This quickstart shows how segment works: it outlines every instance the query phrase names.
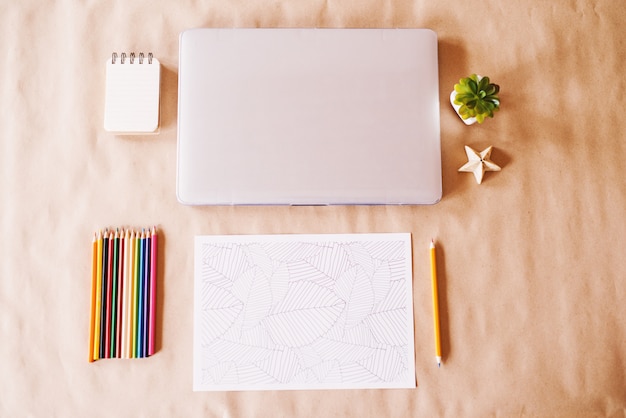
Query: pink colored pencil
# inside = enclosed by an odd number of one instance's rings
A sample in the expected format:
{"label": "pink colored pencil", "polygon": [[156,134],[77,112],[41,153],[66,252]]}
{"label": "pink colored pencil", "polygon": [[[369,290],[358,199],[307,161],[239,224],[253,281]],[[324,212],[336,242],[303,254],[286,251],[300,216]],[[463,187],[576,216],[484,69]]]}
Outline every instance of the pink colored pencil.
{"label": "pink colored pencil", "polygon": [[156,227],[153,226],[151,240],[151,254],[150,258],[151,260],[149,280],[150,297],[149,328],[148,356],[153,355],[155,351],[155,324],[156,320],[155,316],[156,310],[156,288],[157,278],[156,274],[157,262],[157,236]]}

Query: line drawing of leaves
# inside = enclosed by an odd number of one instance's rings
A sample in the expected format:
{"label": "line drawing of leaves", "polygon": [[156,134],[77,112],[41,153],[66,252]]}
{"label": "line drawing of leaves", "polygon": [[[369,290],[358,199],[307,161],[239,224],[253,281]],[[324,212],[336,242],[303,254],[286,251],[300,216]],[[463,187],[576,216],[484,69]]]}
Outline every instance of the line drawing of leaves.
{"label": "line drawing of leaves", "polygon": [[366,273],[369,278],[374,274],[375,268],[375,260],[365,246],[360,242],[355,242],[347,245],[347,250],[350,257],[350,261],[352,265],[357,265],[361,267]]}
{"label": "line drawing of leaves", "polygon": [[363,243],[364,248],[371,254],[373,258],[381,260],[388,260],[388,261],[405,258],[404,253],[405,243],[401,241],[368,241]]}
{"label": "line drawing of leaves", "polygon": [[355,326],[349,328],[345,330],[342,341],[351,344],[356,345],[369,346],[373,346],[377,345],[370,328],[363,323],[360,323]]}
{"label": "line drawing of leaves", "polygon": [[392,349],[382,349],[376,351],[373,356],[358,362],[362,366],[373,375],[387,382],[392,381],[400,374],[407,368],[396,350]]}
{"label": "line drawing of leaves", "polygon": [[303,242],[277,242],[275,243],[265,243],[264,248],[271,259],[274,260],[284,262],[290,262],[304,260],[314,256],[321,251],[321,246],[315,243]]}
{"label": "line drawing of leaves", "polygon": [[374,293],[374,304],[379,304],[386,296],[388,292],[390,287],[391,277],[391,273],[389,267],[389,262],[381,260],[377,260],[375,263],[375,267],[374,272],[372,278],[372,286]]}
{"label": "line drawing of leaves", "polygon": [[300,367],[303,369],[308,369],[324,361],[324,359],[318,352],[314,350],[312,346],[307,345],[302,347],[297,348],[293,348],[293,351],[299,360]]}
{"label": "line drawing of leaves", "polygon": [[334,279],[330,277],[315,266],[305,260],[297,260],[299,261],[290,262],[286,264],[289,276],[289,282],[298,281],[307,281],[316,283],[321,286],[331,288],[334,284]]}
{"label": "line drawing of leaves", "polygon": [[232,289],[233,295],[244,302],[244,308],[242,314],[242,329],[247,329],[255,327],[269,312],[271,308],[271,293],[268,280],[264,273],[258,266],[244,273],[244,274],[237,279],[233,285]]}
{"label": "line drawing of leaves", "polygon": [[266,348],[255,345],[242,344],[241,342],[227,340],[223,338],[217,338],[203,347],[203,359],[207,365],[221,363],[234,362],[238,365],[253,364],[264,360],[272,356],[277,349]]}
{"label": "line drawing of leaves", "polygon": [[280,300],[284,299],[289,289],[289,272],[287,264],[283,262],[279,262],[276,266],[270,279],[270,289],[272,298],[271,301],[272,306],[276,305]]}
{"label": "line drawing of leaves", "polygon": [[258,243],[254,243],[252,244],[243,246],[243,251],[247,253],[249,258],[249,263],[254,266],[261,269],[266,277],[272,276],[274,269],[274,264],[271,258],[262,244]]}
{"label": "line drawing of leaves", "polygon": [[218,257],[223,250],[228,247],[228,244],[216,244],[210,243],[212,244],[204,243],[201,248],[201,258],[204,260]]}
{"label": "line drawing of leaves", "polygon": [[243,302],[235,297],[227,290],[209,283],[205,283],[200,290],[201,294],[200,300],[201,304],[202,320],[201,324],[202,332],[202,342],[205,344],[223,334],[231,327],[243,309]]}
{"label": "line drawing of leaves", "polygon": [[407,298],[405,290],[406,283],[398,281],[391,281],[387,293],[383,299],[376,307],[374,310],[376,312],[380,312],[387,311],[400,308],[405,308],[410,302]]}
{"label": "line drawing of leaves", "polygon": [[329,243],[323,245],[318,253],[306,261],[330,278],[335,279],[340,276],[343,272],[352,267],[349,254],[346,247],[338,243]]}
{"label": "line drawing of leaves", "polygon": [[319,382],[328,383],[340,383],[342,380],[340,369],[340,364],[336,360],[324,361],[326,362],[321,363],[312,369],[313,372],[316,376]]}
{"label": "line drawing of leaves", "polygon": [[362,383],[360,384],[369,383],[376,383],[383,382],[383,379],[361,364],[357,362],[350,363],[345,363],[340,365],[340,372],[343,380],[355,383]]}
{"label": "line drawing of leaves", "polygon": [[335,287],[336,294],[342,299],[347,301],[347,308],[346,328],[354,327],[372,312],[374,304],[374,293],[371,282],[363,269],[359,266],[346,272],[337,280]]}
{"label": "line drawing of leaves", "polygon": [[257,362],[254,364],[273,378],[282,383],[287,383],[291,381],[295,375],[301,371],[298,357],[296,355],[292,350],[288,349],[282,350],[274,350],[269,357]]}
{"label": "line drawing of leaves", "polygon": [[253,265],[248,270],[244,271],[238,276],[233,279],[231,288],[229,289],[235,297],[245,302],[248,299],[251,288],[253,286],[257,273],[256,269]]}
{"label": "line drawing of leaves", "polygon": [[335,360],[342,364],[354,362],[371,356],[375,350],[379,348],[378,344],[371,345],[353,344],[339,340],[333,340],[325,337],[319,339],[310,345],[323,358],[329,360]]}
{"label": "line drawing of leaves", "polygon": [[[218,251],[213,248],[203,248],[203,253],[212,254],[212,257],[203,257],[203,263],[212,268],[218,273],[231,280],[233,280],[245,271],[251,268],[247,254],[241,250],[241,245],[226,243],[217,247]],[[209,244],[204,244],[209,247],[213,246]]]}
{"label": "line drawing of leaves", "polygon": [[309,368],[301,369],[293,378],[293,383],[306,384],[321,384],[325,383],[330,384],[335,384],[342,383],[342,378],[338,362],[334,360],[320,362]]}
{"label": "line drawing of leaves", "polygon": [[396,309],[384,311],[371,314],[365,321],[371,330],[374,337],[379,343],[394,346],[401,346],[407,344],[406,325],[406,308],[398,308]]}
{"label": "line drawing of leaves", "polygon": [[249,364],[245,365],[237,366],[237,378],[239,383],[245,383],[246,385],[259,386],[266,386],[269,388],[281,383],[277,379],[270,375],[263,369],[259,368],[257,364]]}
{"label": "line drawing of leaves", "polygon": [[223,288],[230,288],[232,285],[232,281],[221,273],[219,272],[211,265],[203,262],[201,265],[201,270],[200,274],[203,282],[210,283]]}
{"label": "line drawing of leaves", "polygon": [[309,344],[327,333],[331,328],[345,307],[345,302],[328,289],[311,282],[299,281],[290,284],[289,290],[283,300],[273,308],[269,315],[263,321],[273,339],[277,344],[289,347],[299,347]]}
{"label": "line drawing of leaves", "polygon": [[346,330],[347,311],[344,309],[339,316],[329,331],[324,336],[324,338],[333,340],[342,341],[344,338]]}
{"label": "line drawing of leaves", "polygon": [[201,242],[200,259],[196,261],[196,312],[199,317],[199,337],[194,342],[196,376],[209,387],[223,385],[281,389],[283,385],[329,384],[333,386],[357,387],[361,383],[367,385],[411,381],[409,367],[413,368],[414,355],[408,352],[408,339],[413,337],[411,310],[412,302],[410,256],[410,241],[404,240],[338,238],[293,240],[282,236],[275,239],[249,240],[245,237],[229,237]]}
{"label": "line drawing of leaves", "polygon": [[236,383],[236,367],[235,363],[231,361],[232,362],[217,363],[203,368],[202,379],[203,384],[219,384]]}
{"label": "line drawing of leaves", "polygon": [[260,323],[253,328],[247,329],[243,329],[239,335],[237,341],[245,345],[255,346],[263,348],[273,349],[277,347],[276,346],[266,328]]}
{"label": "line drawing of leaves", "polygon": [[388,262],[391,275],[391,281],[405,281],[405,275],[407,267],[406,266],[406,259],[395,259]]}

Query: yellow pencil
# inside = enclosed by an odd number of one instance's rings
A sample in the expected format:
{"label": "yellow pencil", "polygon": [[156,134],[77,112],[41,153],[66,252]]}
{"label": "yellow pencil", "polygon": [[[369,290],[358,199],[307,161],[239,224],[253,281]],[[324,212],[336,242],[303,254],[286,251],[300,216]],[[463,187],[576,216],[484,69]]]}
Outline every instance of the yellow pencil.
{"label": "yellow pencil", "polygon": [[97,260],[96,261],[96,273],[95,271],[96,279],[95,304],[94,321],[94,330],[92,352],[92,359],[95,360],[99,358],[100,349],[101,315],[101,305],[102,301],[101,297],[102,279],[102,251],[103,241],[102,232],[98,231],[96,243]]}
{"label": "yellow pencil", "polygon": [[95,307],[97,287],[97,233],[94,233],[92,248],[92,282],[91,305],[90,324],[89,347],[89,362],[94,362],[94,341],[95,311]]}
{"label": "yellow pencil", "polygon": [[132,299],[132,291],[131,266],[132,262],[131,235],[129,229],[126,228],[124,240],[124,284],[123,317],[124,325],[123,323],[122,346],[122,358],[130,358],[129,350],[130,326],[132,320],[130,302]]}
{"label": "yellow pencil", "polygon": [[128,341],[128,354],[129,358],[134,358],[135,331],[136,315],[135,294],[136,296],[136,282],[135,261],[137,256],[136,251],[136,232],[131,230],[130,241],[130,255],[129,262],[130,260],[129,271],[130,294],[129,307],[129,318]]}
{"label": "yellow pencil", "polygon": [[433,304],[434,331],[435,335],[436,361],[439,368],[442,360],[441,348],[440,329],[439,311],[437,279],[436,256],[436,250],[434,240],[431,240],[430,249],[431,275],[432,286]]}

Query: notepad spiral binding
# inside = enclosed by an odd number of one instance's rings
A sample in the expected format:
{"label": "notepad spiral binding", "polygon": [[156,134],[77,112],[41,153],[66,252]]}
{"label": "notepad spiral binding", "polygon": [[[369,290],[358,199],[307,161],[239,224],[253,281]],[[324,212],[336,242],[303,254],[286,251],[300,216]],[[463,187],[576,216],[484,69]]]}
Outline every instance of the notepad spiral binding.
{"label": "notepad spiral binding", "polygon": [[[120,63],[123,64],[125,63],[127,57],[127,53],[120,53]],[[133,51],[129,55],[129,60],[130,64],[134,64],[136,55]],[[138,60],[139,64],[143,64],[144,60],[144,53],[140,52],[138,55]],[[147,58],[148,64],[152,64],[153,59],[153,55],[151,52],[147,54]],[[117,52],[113,52],[111,61],[114,65],[118,58]]]}

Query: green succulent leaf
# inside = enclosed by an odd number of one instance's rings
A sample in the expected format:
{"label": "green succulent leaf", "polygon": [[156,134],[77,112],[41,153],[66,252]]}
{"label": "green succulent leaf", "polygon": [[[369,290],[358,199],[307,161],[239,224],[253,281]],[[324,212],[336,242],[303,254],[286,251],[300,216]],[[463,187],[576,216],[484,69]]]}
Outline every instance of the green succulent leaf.
{"label": "green succulent leaf", "polygon": [[459,113],[464,120],[474,116],[478,122],[482,123],[486,117],[493,117],[495,111],[499,110],[500,102],[498,95],[500,90],[499,85],[490,82],[489,77],[485,77],[479,78],[476,74],[472,74],[468,77],[461,78],[454,88],[456,95],[454,101],[455,104],[460,106]]}
{"label": "green succulent leaf", "polygon": [[469,79],[467,83],[467,88],[468,86],[469,91],[475,94],[478,92],[478,84],[473,79]]}
{"label": "green succulent leaf", "polygon": [[489,85],[489,79],[488,77],[484,77],[479,81],[478,86],[478,90],[484,92]]}

